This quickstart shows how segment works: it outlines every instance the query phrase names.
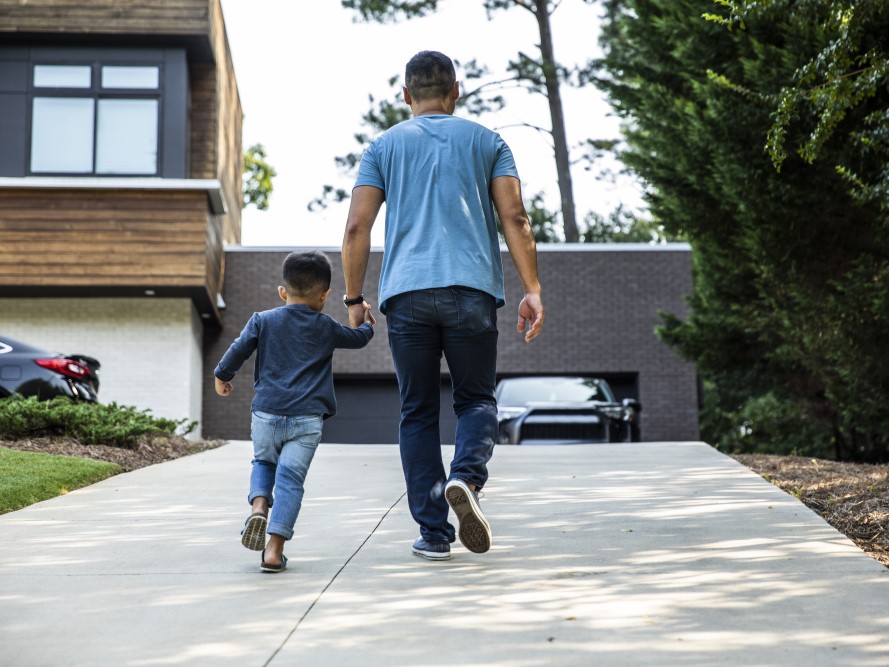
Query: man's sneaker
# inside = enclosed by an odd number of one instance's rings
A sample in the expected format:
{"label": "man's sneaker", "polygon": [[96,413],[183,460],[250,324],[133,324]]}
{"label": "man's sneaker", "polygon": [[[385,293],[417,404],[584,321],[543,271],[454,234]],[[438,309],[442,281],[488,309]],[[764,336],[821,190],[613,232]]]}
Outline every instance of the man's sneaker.
{"label": "man's sneaker", "polygon": [[445,498],[456,515],[459,522],[459,528],[458,535],[461,542],[469,551],[476,553],[484,553],[490,549],[492,538],[490,527],[479,506],[477,494],[464,481],[457,479],[452,479],[445,485]]}
{"label": "man's sneaker", "polygon": [[415,555],[432,560],[446,560],[450,559],[450,544],[447,542],[427,542],[424,538],[420,537],[412,544],[412,550]]}

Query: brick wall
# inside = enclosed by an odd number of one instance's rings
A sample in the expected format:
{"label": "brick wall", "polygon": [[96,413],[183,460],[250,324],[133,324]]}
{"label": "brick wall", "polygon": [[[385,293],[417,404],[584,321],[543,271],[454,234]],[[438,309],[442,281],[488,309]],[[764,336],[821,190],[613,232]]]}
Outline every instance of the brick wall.
{"label": "brick wall", "polygon": [[[540,245],[538,255],[546,317],[543,335],[529,345],[514,331],[517,306],[521,298],[521,287],[507,252],[503,254],[507,305],[498,312],[500,333],[498,372],[503,375],[552,373],[634,375],[643,410],[642,428],[645,441],[698,439],[697,381],[694,366],[682,360],[655,337],[654,329],[659,323],[659,310],[683,316],[688,312],[684,297],[691,292],[691,253],[687,245]],[[226,252],[225,329],[206,334],[204,350],[205,397],[204,408],[205,433],[213,437],[249,438],[249,407],[252,396],[252,359],[240,373],[236,393],[223,401],[212,391],[212,369],[253,312],[278,306],[277,286],[280,282],[280,266],[290,249],[231,248]],[[353,378],[361,377],[391,380],[394,374],[386,336],[385,317],[378,317],[375,338],[365,350],[337,351],[334,357],[334,376]],[[346,311],[339,301],[344,289],[339,249],[325,249],[333,265],[332,296],[324,312],[345,323]],[[364,295],[376,307],[378,282],[382,253],[374,250],[370,259]]]}

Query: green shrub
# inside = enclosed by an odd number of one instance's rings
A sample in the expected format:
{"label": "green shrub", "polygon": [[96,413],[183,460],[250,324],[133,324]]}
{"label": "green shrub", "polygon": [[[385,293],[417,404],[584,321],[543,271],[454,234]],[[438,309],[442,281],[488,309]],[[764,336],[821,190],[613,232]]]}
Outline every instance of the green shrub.
{"label": "green shrub", "polygon": [[808,456],[827,459],[835,458],[835,444],[826,435],[822,424],[815,424],[807,412],[791,401],[779,398],[772,392],[760,396],[750,397],[743,402],[736,412],[719,412],[705,402],[705,409],[702,415],[702,435],[719,449],[729,453],[751,453]]}
{"label": "green shrub", "polygon": [[152,416],[149,411],[111,403],[107,405],[73,401],[64,397],[57,397],[47,401],[40,401],[35,397],[23,398],[18,395],[0,400],[0,436],[7,438],[29,438],[47,436],[65,436],[84,444],[100,444],[134,449],[143,436],[183,435],[192,432],[198,423],[186,420],[174,420]]}

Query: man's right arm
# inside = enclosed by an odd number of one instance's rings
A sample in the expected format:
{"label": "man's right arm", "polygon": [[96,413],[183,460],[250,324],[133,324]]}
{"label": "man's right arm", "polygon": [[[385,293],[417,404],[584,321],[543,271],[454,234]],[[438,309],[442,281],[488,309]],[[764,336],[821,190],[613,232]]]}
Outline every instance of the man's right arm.
{"label": "man's right arm", "polygon": [[[363,292],[370,249],[371,230],[385,198],[384,191],[372,186],[359,186],[353,189],[342,247],[342,259],[346,291],[346,295],[351,298],[356,297]],[[359,326],[364,320],[365,311],[361,303],[349,308],[349,324],[354,328]]]}
{"label": "man's right arm", "polygon": [[544,311],[541,299],[541,289],[538,274],[536,244],[524,206],[521,195],[521,188],[519,180],[511,176],[502,176],[493,179],[491,183],[491,195],[502,225],[505,240],[523,287],[524,297],[519,306],[517,329],[519,333],[525,332],[525,341],[529,342],[540,334],[544,318]]}

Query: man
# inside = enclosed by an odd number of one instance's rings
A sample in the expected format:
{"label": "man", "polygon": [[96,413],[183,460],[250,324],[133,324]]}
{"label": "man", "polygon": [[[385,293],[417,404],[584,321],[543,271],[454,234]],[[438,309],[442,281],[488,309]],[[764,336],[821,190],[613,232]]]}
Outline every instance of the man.
{"label": "man", "polygon": [[[456,532],[448,520],[448,504],[458,518],[460,542],[472,552],[485,553],[491,546],[491,530],[479,506],[477,493],[486,482],[497,429],[497,412],[495,399],[497,334],[496,309],[504,305],[503,278],[494,207],[500,218],[505,239],[526,294],[519,306],[517,330],[529,342],[539,335],[544,319],[534,242],[512,153],[500,136],[476,123],[453,116],[460,91],[452,61],[440,52],[422,51],[407,62],[403,95],[414,116],[375,139],[363,155],[349,210],[342,251],[350,324],[359,327],[363,317],[363,289],[369,253],[371,229],[384,200],[386,204],[385,246],[380,282],[380,311],[385,314],[401,400],[399,443],[411,514],[420,527],[420,535],[411,548],[416,555],[434,560],[448,560]],[[457,422],[454,457],[446,478],[439,435],[440,363],[443,352],[450,371]]]}

